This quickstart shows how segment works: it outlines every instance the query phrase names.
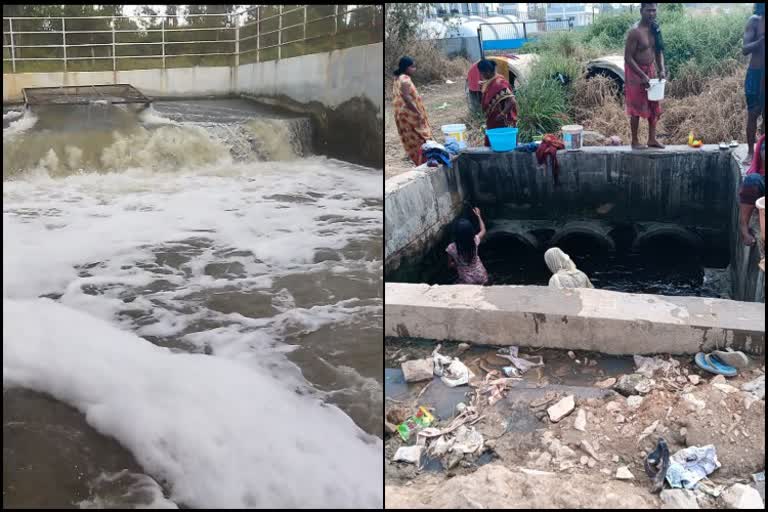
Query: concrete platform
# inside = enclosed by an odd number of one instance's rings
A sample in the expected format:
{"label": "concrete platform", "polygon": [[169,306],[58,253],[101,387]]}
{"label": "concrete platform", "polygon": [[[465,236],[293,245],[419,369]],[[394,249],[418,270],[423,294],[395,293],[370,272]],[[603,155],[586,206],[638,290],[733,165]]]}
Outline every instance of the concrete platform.
{"label": "concrete platform", "polygon": [[385,283],[385,335],[461,341],[478,344],[512,345],[598,351],[603,353],[620,355],[661,353],[688,354],[730,346],[754,355],[764,355],[765,335],[765,304],[696,297],[676,297],[624,293],[591,289],[559,290],[535,286],[498,286],[488,287],[461,285],[431,286],[420,284]]}

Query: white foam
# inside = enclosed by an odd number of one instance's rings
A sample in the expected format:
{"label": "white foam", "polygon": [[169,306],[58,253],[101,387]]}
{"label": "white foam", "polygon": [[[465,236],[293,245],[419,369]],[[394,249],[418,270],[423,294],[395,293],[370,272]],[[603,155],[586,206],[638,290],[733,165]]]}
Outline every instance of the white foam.
{"label": "white foam", "polygon": [[16,385],[47,393],[80,409],[94,428],[111,435],[133,452],[146,471],[170,487],[172,501],[195,507],[383,507],[382,442],[362,432],[348,417],[336,408],[296,394],[277,384],[271,376],[226,359],[188,354],[174,354],[90,316],[45,299],[27,300],[3,300],[3,384]]}
{"label": "white foam", "polygon": [[[125,470],[115,473],[103,473],[91,483],[92,498],[79,502],[78,506],[82,509],[134,508],[139,509],[178,509],[178,505],[164,496],[162,488],[155,480],[146,475]],[[111,487],[119,486],[121,494],[117,497]]]}
{"label": "white foam", "polygon": [[11,110],[3,114],[3,121],[8,120],[15,119],[23,115],[23,111],[15,111]]}
{"label": "white foam", "polygon": [[38,117],[30,110],[26,110],[20,118],[10,123],[9,127],[3,129],[3,134],[4,138],[7,136],[16,136],[32,128],[38,122]]}

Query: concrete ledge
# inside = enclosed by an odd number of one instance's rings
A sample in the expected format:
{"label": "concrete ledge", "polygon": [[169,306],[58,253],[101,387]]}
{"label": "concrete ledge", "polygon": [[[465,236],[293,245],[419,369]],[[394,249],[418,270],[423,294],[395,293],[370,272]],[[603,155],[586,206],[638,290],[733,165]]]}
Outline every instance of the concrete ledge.
{"label": "concrete ledge", "polygon": [[534,286],[430,286],[423,284],[385,283],[385,336],[414,337],[438,340],[455,340],[479,344],[512,345],[600,351],[609,354],[649,354],[656,353],[689,354],[729,346],[752,354],[763,355],[765,340],[765,304],[696,297],[675,297],[624,293],[591,289],[560,290]]}

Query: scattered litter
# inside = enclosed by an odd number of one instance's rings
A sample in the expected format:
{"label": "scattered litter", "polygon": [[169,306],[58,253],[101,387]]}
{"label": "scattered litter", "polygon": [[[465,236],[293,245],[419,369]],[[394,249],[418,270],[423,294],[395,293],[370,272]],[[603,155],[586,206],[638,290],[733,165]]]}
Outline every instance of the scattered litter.
{"label": "scattered litter", "polygon": [[500,378],[500,374],[497,370],[493,370],[486,375],[484,380],[480,387],[479,392],[482,395],[489,395],[488,402],[491,406],[503,398],[506,390],[512,383],[522,380],[521,378]]}
{"label": "scattered litter", "polygon": [[710,355],[710,361],[712,357],[727,365],[738,369],[742,369],[747,367],[749,363],[749,359],[742,351],[733,351],[732,349],[720,350],[713,351]]}
{"label": "scattered litter", "polygon": [[752,474],[752,478],[755,483],[762,482],[764,482],[764,470],[758,473]]}
{"label": "scattered litter", "polygon": [[610,145],[614,146],[618,146],[622,145],[622,141],[620,137],[614,135],[610,137]]}
{"label": "scattered litter", "polygon": [[398,448],[394,456],[393,461],[398,462],[403,462],[415,464],[418,464],[420,460],[422,447],[417,445],[412,446],[402,446]]}
{"label": "scattered litter", "polygon": [[621,480],[628,480],[635,479],[633,475],[630,471],[627,466],[621,466],[617,469],[616,473],[615,478]]}
{"label": "scattered litter", "polygon": [[[536,362],[518,355],[518,347],[514,346],[504,348],[498,352],[497,356],[508,360],[522,373],[526,373],[529,369],[540,366],[543,366],[543,356],[535,356],[539,360]],[[512,372],[508,373],[506,370],[511,367],[506,367],[504,368],[506,376],[518,376]]]}
{"label": "scattered litter", "polygon": [[516,367],[512,366],[506,366],[501,368],[504,374],[508,377],[518,377],[520,374],[519,370]]}
{"label": "scattered litter", "polygon": [[428,426],[434,421],[434,418],[425,407],[421,406],[415,415],[411,416],[397,427],[398,432],[403,440],[407,442],[410,439],[411,435]]}
{"label": "scattered litter", "polygon": [[765,376],[764,374],[751,381],[742,385],[740,390],[750,393],[760,400],[764,399],[765,383]]}
{"label": "scattered litter", "polygon": [[572,351],[568,351],[567,354],[572,360],[576,357],[574,352]]}
{"label": "scattered litter", "polygon": [[559,421],[570,414],[575,407],[574,397],[573,395],[569,395],[547,409],[547,412],[551,421],[555,423]]}
{"label": "scattered litter", "polygon": [[450,387],[454,387],[468,384],[470,378],[475,376],[458,358],[453,358],[439,354],[440,345],[438,345],[433,352],[432,356],[434,361],[434,374],[440,377],[443,383]]}
{"label": "scattered litter", "polygon": [[458,346],[456,356],[460,355],[470,349],[470,345],[467,343],[460,343]]}
{"label": "scattered litter", "polygon": [[432,358],[426,358],[424,359],[417,359],[404,362],[401,366],[403,372],[404,380],[407,382],[417,382],[427,380],[431,380],[433,377],[433,363]]}
{"label": "scattered litter", "polygon": [[675,371],[680,363],[676,360],[671,358],[668,362],[659,357],[646,357],[638,355],[634,355],[634,360],[636,367],[635,373],[640,374],[650,379],[656,371],[661,371],[666,377],[671,372]]}
{"label": "scattered litter", "polygon": [[722,467],[717,458],[715,445],[707,445],[702,447],[692,446],[680,450],[670,457],[670,464],[665,478],[672,488],[683,488],[690,489],[694,488],[699,481],[720,467]]}
{"label": "scattered litter", "polygon": [[435,108],[438,110],[442,110],[448,108],[450,105],[446,102],[443,103],[443,104]]}
{"label": "scattered litter", "polygon": [[722,499],[728,509],[764,509],[764,504],[757,489],[745,484],[736,483],[727,489],[722,494]]}
{"label": "scattered litter", "polygon": [[456,430],[452,451],[455,453],[472,454],[481,452],[483,447],[483,438],[482,434],[476,431],[475,427],[468,428],[463,425]]}
{"label": "scattered litter", "polygon": [[720,496],[724,488],[723,486],[714,484],[712,481],[707,478],[703,478],[699,483],[696,488],[696,490],[701,491],[707,494],[716,498]]}
{"label": "scattered litter", "polygon": [[613,386],[616,382],[616,378],[611,377],[609,378],[595,383],[595,387],[597,387],[603,389],[607,389]]}
{"label": "scattered litter", "polygon": [[614,389],[625,396],[648,393],[653,388],[654,381],[636,373],[622,375],[617,382]]}
{"label": "scattered litter", "polygon": [[645,471],[652,481],[651,493],[659,493],[664,487],[664,482],[670,463],[670,458],[668,445],[664,439],[660,438],[657,443],[656,449],[647,456],[645,460]]}
{"label": "scattered litter", "polygon": [[447,79],[445,83],[449,85],[451,85],[455,83],[454,81]]}

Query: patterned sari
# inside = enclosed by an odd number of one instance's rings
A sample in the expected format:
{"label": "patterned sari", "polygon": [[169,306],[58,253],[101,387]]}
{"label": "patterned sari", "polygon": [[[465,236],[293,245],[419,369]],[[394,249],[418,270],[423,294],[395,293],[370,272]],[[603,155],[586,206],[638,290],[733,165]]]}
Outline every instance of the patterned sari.
{"label": "patterned sari", "polygon": [[[433,140],[432,132],[428,122],[426,112],[422,100],[409,76],[401,73],[394,81],[393,90],[395,122],[403,145],[408,155],[415,165],[421,165],[426,161],[421,152],[421,146],[428,140]],[[403,87],[407,90],[420,114],[421,118],[407,106],[403,97]]]}
{"label": "patterned sari", "polygon": [[[482,105],[483,111],[486,116],[486,129],[510,127],[515,127],[517,124],[517,106],[514,102],[514,97],[509,82],[498,73],[494,77],[484,83],[481,89],[483,93],[482,100]],[[505,105],[505,101],[513,101],[513,106],[507,115],[500,119],[502,113]],[[486,135],[485,142],[485,146],[491,146]]]}

